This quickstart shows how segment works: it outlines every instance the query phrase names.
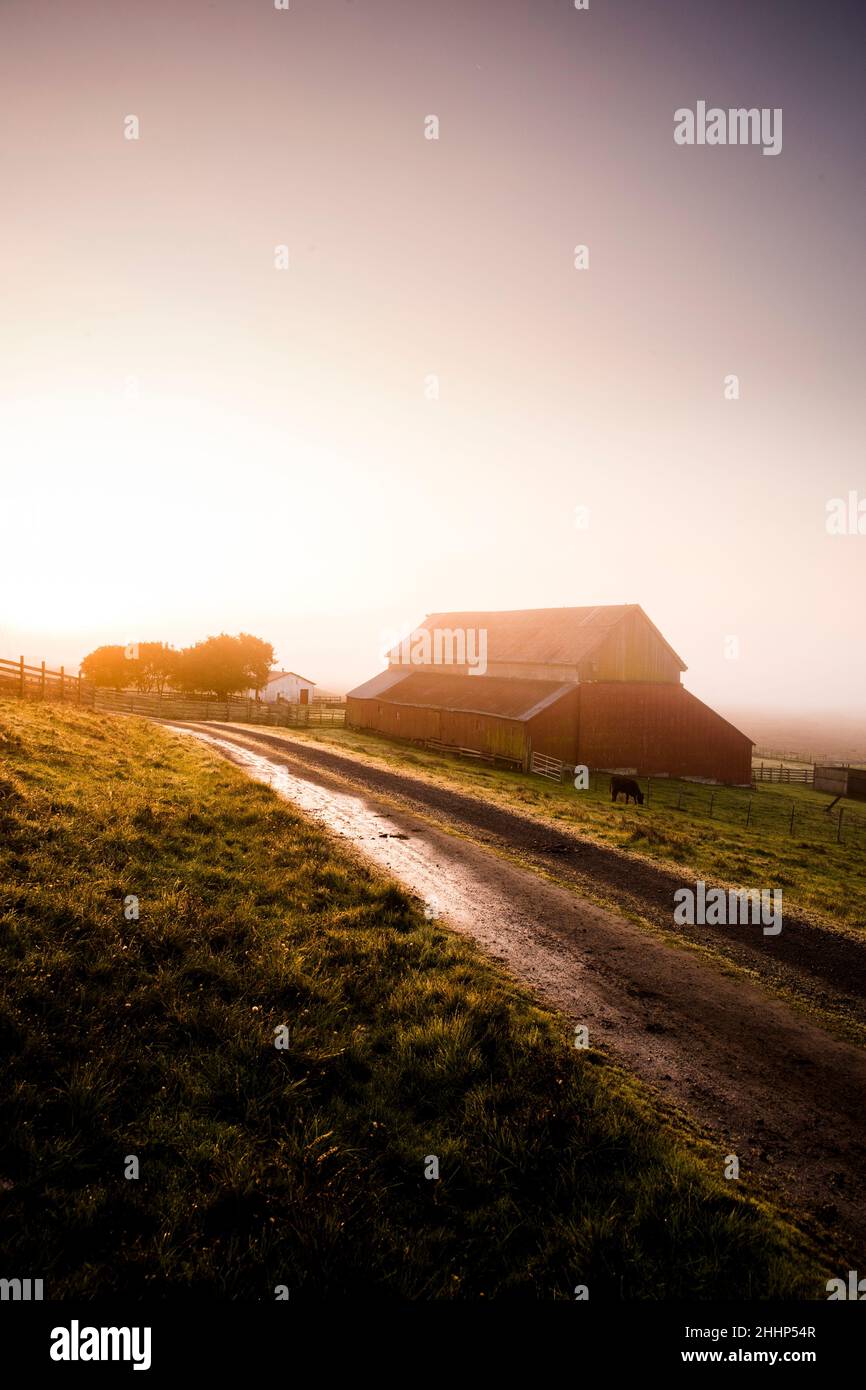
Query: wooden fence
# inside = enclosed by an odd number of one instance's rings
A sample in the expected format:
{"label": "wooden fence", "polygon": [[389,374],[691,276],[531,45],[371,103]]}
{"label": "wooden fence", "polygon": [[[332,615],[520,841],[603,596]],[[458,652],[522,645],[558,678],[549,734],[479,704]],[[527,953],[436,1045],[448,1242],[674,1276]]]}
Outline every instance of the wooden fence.
{"label": "wooden fence", "polygon": [[753,782],[763,782],[808,785],[812,785],[814,780],[814,767],[795,767],[766,765],[762,763],[758,765],[753,765],[752,772]]}
{"label": "wooden fence", "polygon": [[560,783],[563,775],[564,764],[561,760],[536,752],[531,753],[530,771],[541,776]]}
{"label": "wooden fence", "polygon": [[521,760],[503,755],[486,752],[462,746],[446,744],[438,740],[428,739],[422,741],[424,747],[434,752],[456,756],[486,763],[493,767],[499,763],[522,771],[523,765]]}
{"label": "wooden fence", "polygon": [[0,658],[0,692],[28,699],[66,701],[105,713],[127,713],[159,718],[196,721],[219,720],[289,727],[339,726],[345,723],[346,703],[330,698],[307,705],[258,701],[238,698],[224,700],[202,697],[187,697],[172,691],[162,694],[96,687],[79,674],[68,674],[62,666],[56,670],[47,667],[44,661],[37,665],[26,664],[22,655],[17,661]]}
{"label": "wooden fence", "polygon": [[43,660],[39,666],[26,664],[22,655],[17,661],[0,658],[0,690],[26,698],[71,701],[80,704],[86,697],[86,690],[80,674],[70,675],[62,665],[58,670],[49,669]]}
{"label": "wooden fence", "polygon": [[345,705],[325,704],[302,705],[285,702],[270,702],[233,698],[222,700],[214,698],[188,697],[172,692],[160,694],[97,687],[92,693],[92,706],[97,712],[132,714],[169,720],[238,722],[288,727],[338,726],[345,724]]}

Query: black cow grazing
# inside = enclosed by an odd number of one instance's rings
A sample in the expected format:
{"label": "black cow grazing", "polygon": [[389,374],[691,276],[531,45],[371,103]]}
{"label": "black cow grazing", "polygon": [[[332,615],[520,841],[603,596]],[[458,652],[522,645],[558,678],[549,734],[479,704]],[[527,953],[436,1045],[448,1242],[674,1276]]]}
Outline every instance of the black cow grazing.
{"label": "black cow grazing", "polygon": [[644,801],[644,795],[639,786],[638,782],[633,778],[614,775],[611,779],[611,799],[615,802],[621,793],[625,794],[627,805],[630,797],[634,799],[636,803],[643,805]]}

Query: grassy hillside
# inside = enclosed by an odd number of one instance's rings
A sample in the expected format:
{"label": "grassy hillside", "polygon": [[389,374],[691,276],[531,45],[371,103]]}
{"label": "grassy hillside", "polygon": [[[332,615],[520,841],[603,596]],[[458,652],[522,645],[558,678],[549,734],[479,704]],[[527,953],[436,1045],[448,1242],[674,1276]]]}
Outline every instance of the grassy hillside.
{"label": "grassy hillside", "polygon": [[[196,745],[139,721],[1,700],[0,705],[0,965],[0,1044],[8,1061],[0,1102],[0,1211],[3,1273],[45,1278],[47,1297],[111,1294],[269,1299],[282,1283],[293,1295],[570,1298],[579,1283],[595,1298],[820,1296],[827,1273],[800,1237],[721,1178],[722,1154],[702,1151],[685,1132],[668,1129],[649,1097],[592,1054],[573,1049],[564,1022],[536,1007],[464,943],[421,915],[402,892],[360,865],[263,787]],[[288,1049],[274,1047],[274,1028],[288,1025]],[[423,1177],[429,1155],[439,1159],[439,1181]],[[125,900],[135,894],[140,919],[127,920]],[[130,1155],[140,1160],[138,1179],[124,1177]]]}
{"label": "grassy hillside", "polygon": [[[611,804],[607,774],[593,774],[591,789],[577,792],[570,783],[558,785],[533,775],[499,769],[357,731],[340,728],[307,731],[270,728],[267,734],[309,739],[382,765],[457,787],[651,859],[683,865],[696,876],[741,886],[783,887],[786,902],[822,916],[826,921],[861,930],[866,919],[866,842],[845,827],[845,843],[835,843],[835,819],[826,816],[824,809],[831,798],[803,787],[764,783],[754,791],[704,786],[672,779],[653,779],[649,805]],[[845,799],[839,804],[858,826],[866,825],[866,805]],[[794,833],[790,830],[791,806],[795,808]]]}

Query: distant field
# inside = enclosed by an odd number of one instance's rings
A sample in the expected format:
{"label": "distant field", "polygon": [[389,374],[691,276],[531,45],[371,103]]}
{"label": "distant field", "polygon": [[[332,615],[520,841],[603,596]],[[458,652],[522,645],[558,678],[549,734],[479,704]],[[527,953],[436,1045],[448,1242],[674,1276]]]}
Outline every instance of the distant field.
{"label": "distant field", "polygon": [[866,718],[861,714],[830,712],[822,714],[792,714],[725,707],[719,711],[736,726],[754,738],[759,749],[773,750],[773,754],[795,751],[808,762],[825,760],[858,763],[866,762]]}
{"label": "distant field", "polygon": [[[858,833],[866,821],[866,805],[843,798],[829,818],[824,810],[831,798],[810,788],[765,782],[754,791],[709,786],[671,779],[652,779],[648,805],[611,804],[608,774],[593,774],[589,790],[577,792],[570,783],[559,785],[534,775],[507,771],[343,728],[310,732],[293,730],[290,735],[343,749],[382,764],[468,790],[552,822],[568,824],[574,831],[656,860],[678,863],[696,874],[732,884],[782,887],[788,901],[833,923],[861,929],[866,923],[866,843]],[[843,809],[843,843],[836,844],[836,816]]]}
{"label": "distant field", "polygon": [[[404,892],[372,873],[273,794],[209,752],[142,721],[0,699],[0,1040],[7,1061],[0,1105],[0,1216],[4,1270],[45,1278],[46,1298],[122,1294],[267,1300],[285,1283],[294,1295],[569,1298],[582,1282],[599,1298],[820,1297],[827,1272],[811,1247],[775,1214],[720,1179],[721,1162],[639,1088],[594,1054],[569,1047],[563,1020],[537,1006],[468,945],[419,913]],[[423,1178],[429,1155],[440,1159],[439,1181]],[[274,1029],[288,1025],[288,1048],[274,1048]],[[132,1155],[141,1163],[137,1180],[123,1176]],[[138,898],[139,919],[128,920],[131,893]]]}

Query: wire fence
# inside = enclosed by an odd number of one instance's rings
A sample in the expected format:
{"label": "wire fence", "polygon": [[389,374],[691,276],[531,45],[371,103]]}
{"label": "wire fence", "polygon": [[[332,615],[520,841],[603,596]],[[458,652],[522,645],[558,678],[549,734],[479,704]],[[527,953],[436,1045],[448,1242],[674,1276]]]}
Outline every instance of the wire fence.
{"label": "wire fence", "polygon": [[[838,804],[840,797],[821,800],[789,797],[765,790],[759,785],[748,789],[659,777],[636,777],[632,778],[641,792],[645,810],[664,810],[675,816],[702,818],[742,828],[755,834],[785,835],[801,841],[866,848],[866,815]],[[529,771],[557,782],[567,782],[577,770],[557,759],[545,758],[541,764],[534,754]],[[594,768],[589,771],[587,790],[592,798],[603,803],[611,798],[611,772]],[[805,786],[810,785],[799,779],[790,779]]]}
{"label": "wire fence", "polygon": [[[742,828],[755,834],[785,835],[804,842],[841,845],[866,849],[866,816],[848,806],[832,805],[829,796],[825,803],[811,799],[790,797],[757,787],[753,791],[660,778],[636,778],[644,796],[644,807],[649,810],[663,810],[688,818],[703,818]],[[590,789],[602,799],[609,794],[610,773],[594,772],[590,778]]]}

